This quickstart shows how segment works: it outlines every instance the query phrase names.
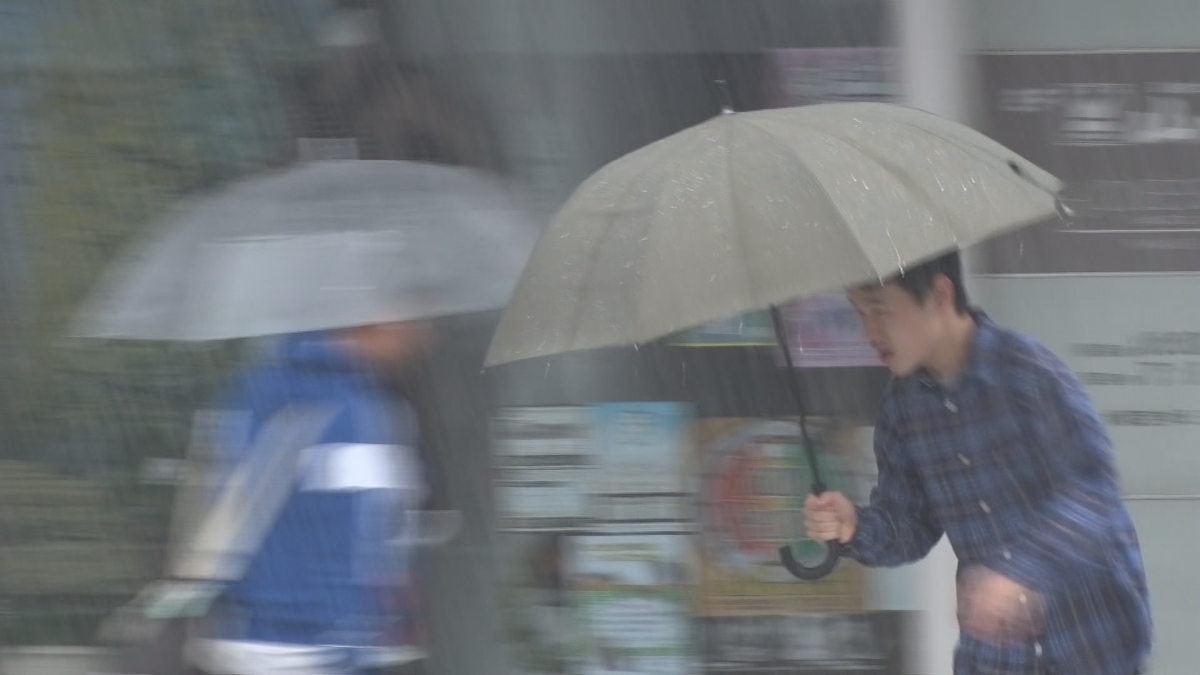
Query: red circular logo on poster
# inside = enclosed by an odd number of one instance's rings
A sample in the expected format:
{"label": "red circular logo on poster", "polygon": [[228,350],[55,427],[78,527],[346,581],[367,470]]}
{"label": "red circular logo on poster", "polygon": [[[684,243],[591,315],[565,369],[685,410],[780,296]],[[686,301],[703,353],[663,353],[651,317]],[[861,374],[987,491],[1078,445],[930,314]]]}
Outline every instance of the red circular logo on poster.
{"label": "red circular logo on poster", "polygon": [[[734,573],[753,576],[765,581],[790,581],[792,577],[779,565],[778,548],[786,543],[794,543],[798,558],[815,559],[823,555],[823,546],[803,537],[804,530],[802,505],[812,483],[811,473],[803,460],[797,423],[785,420],[760,420],[745,423],[712,441],[704,448],[705,468],[701,495],[705,545],[715,563]],[[814,435],[823,476],[832,476],[820,440],[821,435],[817,429]]]}

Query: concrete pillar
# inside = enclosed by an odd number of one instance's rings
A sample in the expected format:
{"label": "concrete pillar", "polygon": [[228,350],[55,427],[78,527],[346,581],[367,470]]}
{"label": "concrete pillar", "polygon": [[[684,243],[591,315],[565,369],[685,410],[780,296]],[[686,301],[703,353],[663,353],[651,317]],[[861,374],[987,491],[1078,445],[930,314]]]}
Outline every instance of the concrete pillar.
{"label": "concrete pillar", "polygon": [[956,121],[972,123],[976,116],[973,92],[973,67],[969,52],[974,48],[970,6],[963,0],[893,0],[897,45],[900,50],[900,78],[906,103]]}
{"label": "concrete pillar", "polygon": [[[961,122],[970,123],[973,117],[971,63],[968,52],[971,40],[969,9],[963,0],[894,0],[894,7],[902,91],[907,104]],[[957,560],[947,540],[943,538],[926,559],[910,567],[894,571],[888,581],[913,589],[910,601],[922,610],[918,626],[918,645],[914,652],[913,672],[923,675],[947,675],[952,672],[952,655],[959,636],[956,615],[955,577]],[[965,261],[969,270],[971,263],[969,255]]]}

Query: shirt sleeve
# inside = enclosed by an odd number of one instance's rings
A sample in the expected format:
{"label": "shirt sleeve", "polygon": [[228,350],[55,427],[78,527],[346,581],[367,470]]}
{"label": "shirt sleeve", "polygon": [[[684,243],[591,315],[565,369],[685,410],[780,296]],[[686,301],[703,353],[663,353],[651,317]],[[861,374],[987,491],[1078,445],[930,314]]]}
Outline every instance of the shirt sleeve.
{"label": "shirt sleeve", "polygon": [[1075,376],[1061,363],[1032,377],[1036,387],[1030,398],[1025,418],[1035,450],[1053,464],[1055,470],[1062,478],[1057,488],[1042,504],[1036,516],[1027,528],[1020,528],[1020,537],[1003,542],[1006,556],[990,565],[998,572],[1044,595],[1062,587],[1068,579],[1106,570],[1109,553],[1108,534],[1120,496],[1111,444],[1102,422]]}
{"label": "shirt sleeve", "polygon": [[858,526],[854,537],[846,548],[846,555],[864,565],[875,567],[891,567],[913,562],[924,557],[942,536],[943,530],[932,514],[927,497],[916,473],[904,452],[898,406],[890,392],[885,398],[875,430],[874,442],[878,471],[877,485],[872,490],[868,505],[858,507]]}

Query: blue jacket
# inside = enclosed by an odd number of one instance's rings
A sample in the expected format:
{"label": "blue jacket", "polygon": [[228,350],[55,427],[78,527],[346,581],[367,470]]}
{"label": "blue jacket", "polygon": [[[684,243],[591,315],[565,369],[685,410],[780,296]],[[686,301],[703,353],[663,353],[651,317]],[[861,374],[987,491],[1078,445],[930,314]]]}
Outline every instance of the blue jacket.
{"label": "blue jacket", "polygon": [[221,409],[243,414],[242,430],[229,429],[222,445],[226,470],[245,460],[257,429],[287,405],[333,405],[340,411],[321,439],[309,448],[305,468],[243,578],[228,589],[227,598],[232,611],[220,634],[223,639],[346,648],[348,659],[357,660],[363,652],[405,644],[406,622],[413,619],[403,601],[410,574],[410,547],[398,545],[421,498],[423,481],[415,451],[416,423],[409,404],[365,365],[324,334],[307,334],[285,337],[277,360],[244,373],[235,383]]}

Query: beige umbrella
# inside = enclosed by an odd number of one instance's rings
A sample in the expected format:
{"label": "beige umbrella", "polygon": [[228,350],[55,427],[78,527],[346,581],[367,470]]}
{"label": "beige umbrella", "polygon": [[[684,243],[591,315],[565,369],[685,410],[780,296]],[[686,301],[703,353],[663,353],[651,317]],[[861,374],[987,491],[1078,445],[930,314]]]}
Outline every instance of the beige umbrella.
{"label": "beige umbrella", "polygon": [[[541,238],[504,313],[487,356],[489,365],[585,349],[647,342],[707,322],[769,307],[788,366],[800,419],[800,429],[816,495],[824,491],[805,421],[803,403],[777,305],[787,300],[891,276],[909,266],[1013,228],[1058,215],[1060,181],[1003,146],[970,129],[917,110],[881,103],[843,103],[722,115],[633,152],[601,169],[579,187]],[[838,542],[828,542],[828,554],[821,564],[809,568],[794,560],[790,545],[780,549],[784,566],[800,579],[817,579],[831,572],[839,556]]]}
{"label": "beige umbrella", "polygon": [[1007,230],[1056,216],[1060,181],[1001,145],[968,128],[924,112],[890,104],[848,103],[725,114],[632,152],[599,170],[579,187],[542,236],[507,307],[487,356],[490,365],[584,349],[643,343],[710,321],[763,309],[796,297],[890,276],[905,267]]}

